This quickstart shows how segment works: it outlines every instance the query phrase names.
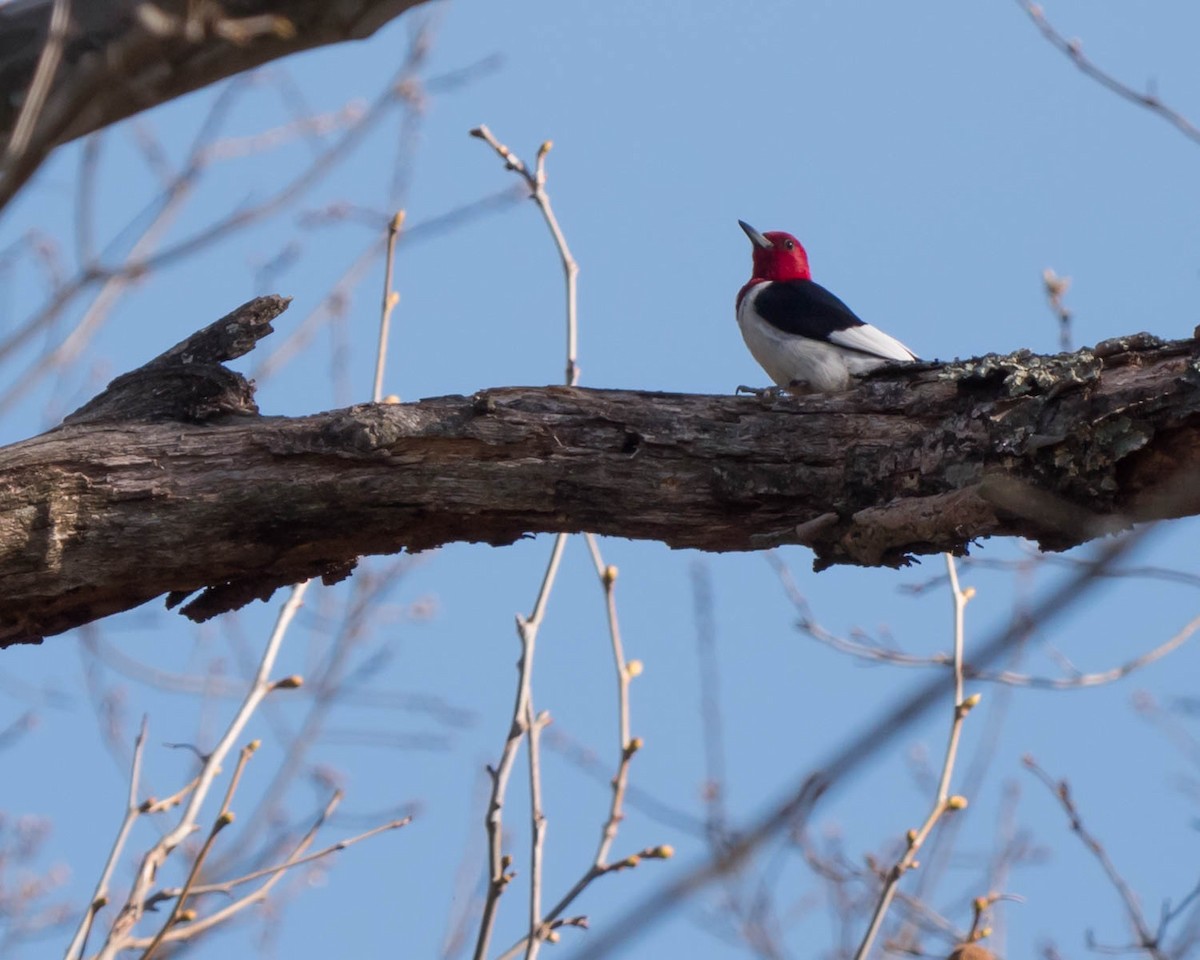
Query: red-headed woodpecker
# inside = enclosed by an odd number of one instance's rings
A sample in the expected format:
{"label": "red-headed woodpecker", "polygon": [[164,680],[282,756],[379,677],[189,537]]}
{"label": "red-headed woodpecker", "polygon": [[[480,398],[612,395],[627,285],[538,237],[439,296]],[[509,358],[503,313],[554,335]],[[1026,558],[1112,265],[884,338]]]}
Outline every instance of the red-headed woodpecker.
{"label": "red-headed woodpecker", "polygon": [[851,377],[876,368],[889,361],[915,361],[917,356],[900,342],[858,318],[839,298],[812,280],[806,251],[793,235],[776,231],[760,233],[741,220],[737,221],[753,243],[753,275],[737,294],[736,318],[750,352],[778,386],[802,391],[835,392],[848,388]]}

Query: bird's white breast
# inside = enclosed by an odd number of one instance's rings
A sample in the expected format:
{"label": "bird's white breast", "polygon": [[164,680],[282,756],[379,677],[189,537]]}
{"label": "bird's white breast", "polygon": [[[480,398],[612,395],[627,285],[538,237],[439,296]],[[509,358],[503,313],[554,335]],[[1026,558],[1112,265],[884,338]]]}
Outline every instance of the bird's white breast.
{"label": "bird's white breast", "polygon": [[833,392],[845,389],[849,384],[850,372],[842,357],[843,351],[831,345],[807,338],[785,333],[762,319],[754,309],[755,299],[766,284],[757,284],[746,291],[737,311],[737,320],[745,342],[751,354],[778,386],[788,386],[798,382],[808,385],[810,389],[821,392]]}
{"label": "bird's white breast", "polygon": [[752,355],[776,384],[781,386],[802,385],[815,392],[835,392],[849,388],[851,377],[878,368],[889,360],[911,360],[916,358],[903,344],[874,327],[866,324],[834,333],[830,342],[789,334],[763,320],[754,308],[755,300],[765,286],[765,281],[747,289],[737,310],[737,320],[744,339]]}

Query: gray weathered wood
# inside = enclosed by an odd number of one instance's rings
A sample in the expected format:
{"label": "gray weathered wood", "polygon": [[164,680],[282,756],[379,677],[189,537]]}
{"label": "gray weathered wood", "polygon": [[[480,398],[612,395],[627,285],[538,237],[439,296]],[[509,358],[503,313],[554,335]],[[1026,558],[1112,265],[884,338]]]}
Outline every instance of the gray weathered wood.
{"label": "gray weathered wood", "polygon": [[1185,482],[1200,461],[1200,350],[1193,340],[1166,342],[1141,334],[1056,358],[1022,354],[888,369],[841,395],[763,399],[550,387],[506,387],[397,405],[365,405],[292,419],[257,415],[247,385],[215,362],[229,346],[201,350],[218,331],[242,352],[269,331],[269,319],[287,305],[283,298],[262,298],[247,305],[112,386],[58,429],[0,450],[0,645],[37,639],[167,594],[173,604],[200,590],[183,612],[200,620],[306,577],[341,578],[360,555],[424,549],[459,540],[504,545],[533,532],[586,531],[714,551],[806,544],[818,564],[900,565],[916,554],[964,550],[972,540],[992,536],[1026,536],[1057,550],[1141,519],[1200,514],[1200,484]]}

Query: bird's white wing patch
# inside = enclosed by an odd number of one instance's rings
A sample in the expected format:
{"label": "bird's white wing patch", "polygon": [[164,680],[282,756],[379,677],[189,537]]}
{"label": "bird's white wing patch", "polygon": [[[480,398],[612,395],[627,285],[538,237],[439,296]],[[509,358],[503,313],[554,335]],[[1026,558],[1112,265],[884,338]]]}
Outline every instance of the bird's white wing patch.
{"label": "bird's white wing patch", "polygon": [[849,349],[855,350],[888,360],[907,361],[917,360],[916,355],[899,341],[870,324],[865,324],[833,332],[829,336],[829,342]]}

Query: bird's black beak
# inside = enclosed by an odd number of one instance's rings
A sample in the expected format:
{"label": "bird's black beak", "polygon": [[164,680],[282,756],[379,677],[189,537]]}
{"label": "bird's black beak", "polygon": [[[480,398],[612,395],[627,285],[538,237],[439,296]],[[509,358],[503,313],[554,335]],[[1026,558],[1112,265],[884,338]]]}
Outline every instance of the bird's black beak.
{"label": "bird's black beak", "polygon": [[768,239],[744,221],[738,220],[739,225],[756,247],[765,249],[770,248],[774,245]]}

